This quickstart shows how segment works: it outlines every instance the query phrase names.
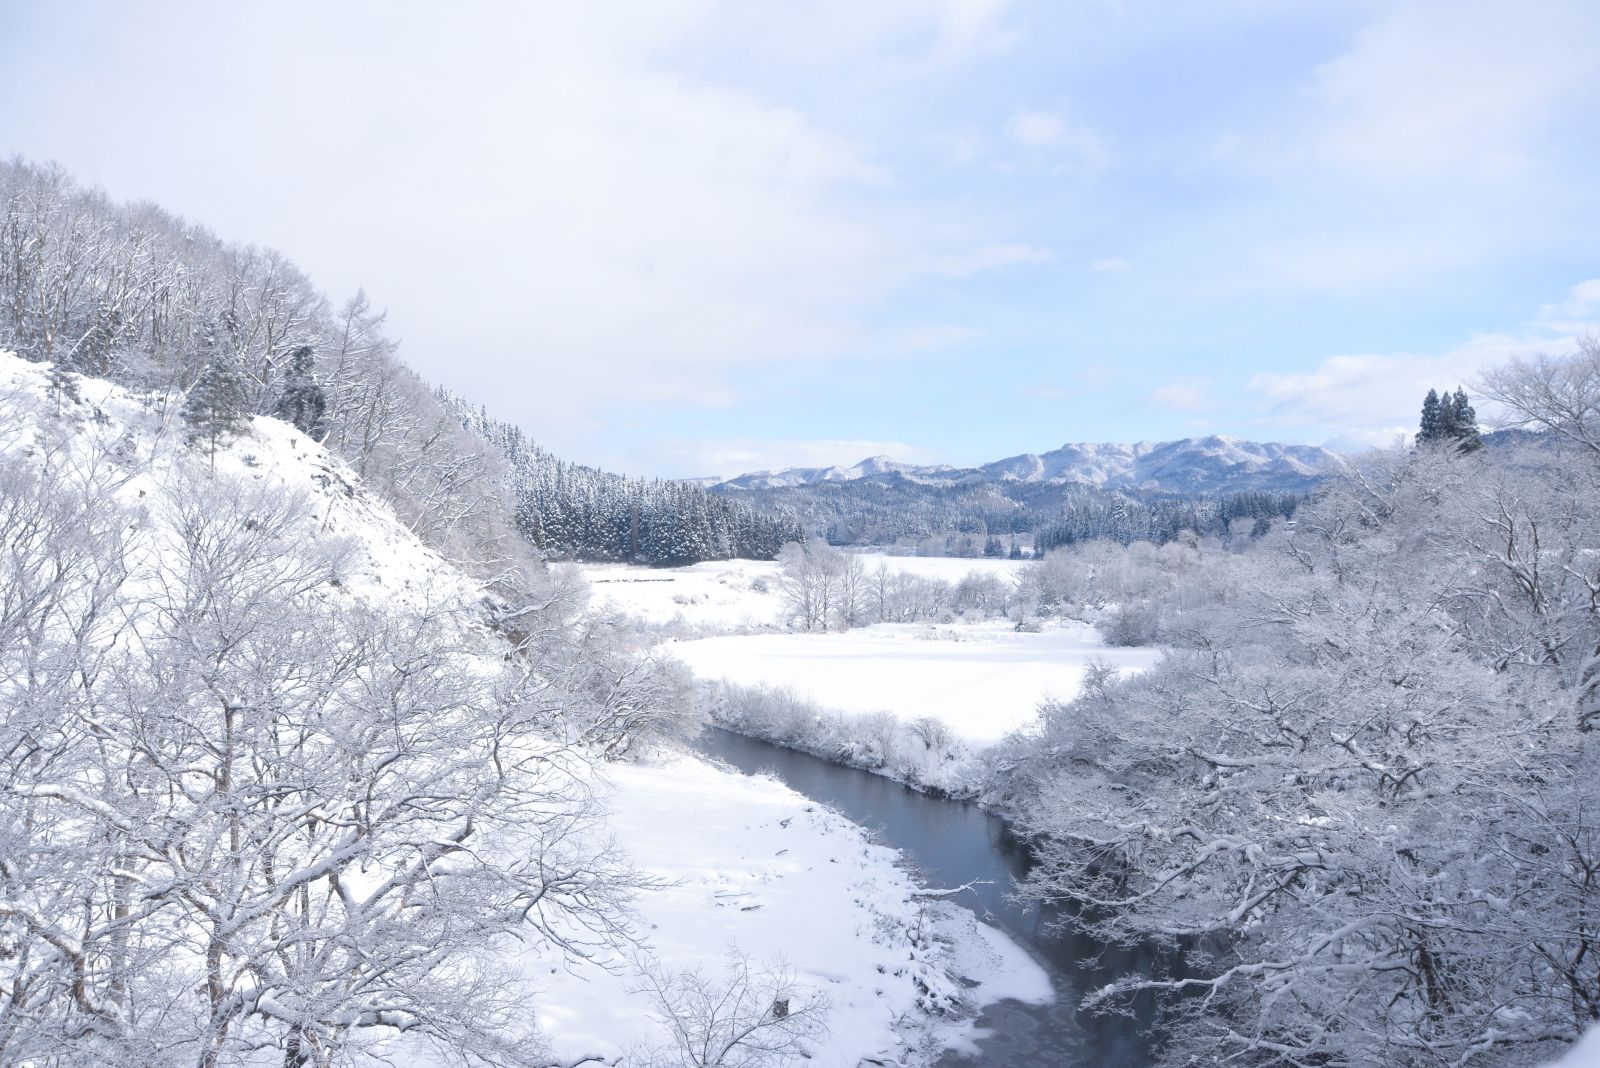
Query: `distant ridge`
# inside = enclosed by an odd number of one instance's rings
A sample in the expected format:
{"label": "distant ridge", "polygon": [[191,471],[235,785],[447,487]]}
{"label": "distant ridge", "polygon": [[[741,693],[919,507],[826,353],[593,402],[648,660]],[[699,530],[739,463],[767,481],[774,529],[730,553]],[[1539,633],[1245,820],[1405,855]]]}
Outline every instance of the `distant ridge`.
{"label": "distant ridge", "polygon": [[1113,491],[1185,495],[1207,495],[1246,492],[1304,492],[1348,467],[1341,455],[1320,446],[1252,442],[1216,435],[1157,443],[1075,443],[1042,454],[1025,453],[970,468],[902,463],[883,456],[869,457],[852,466],[804,467],[746,473],[726,480],[706,479],[701,483],[722,491],[789,489],[828,483],[867,482],[907,482],[939,487],[976,486],[993,483],[1033,483],[1049,485],[1079,485]]}

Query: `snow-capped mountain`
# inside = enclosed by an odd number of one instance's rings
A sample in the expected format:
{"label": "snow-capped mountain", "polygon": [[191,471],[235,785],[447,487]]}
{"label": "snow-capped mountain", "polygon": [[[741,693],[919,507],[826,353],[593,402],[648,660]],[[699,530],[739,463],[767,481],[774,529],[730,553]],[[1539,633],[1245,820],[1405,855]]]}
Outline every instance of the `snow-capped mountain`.
{"label": "snow-capped mountain", "polygon": [[900,463],[884,456],[869,457],[852,466],[817,467],[755,472],[711,484],[716,488],[730,491],[791,488],[827,483],[900,480],[933,485],[973,485],[991,482],[1076,484],[1109,490],[1191,495],[1253,491],[1296,492],[1309,489],[1320,480],[1346,469],[1344,458],[1320,446],[1249,442],[1220,435],[1167,442],[1124,444],[1076,443],[1040,454],[1025,453],[970,468]]}
{"label": "snow-capped mountain", "polygon": [[806,467],[772,471],[768,470],[744,474],[725,481],[713,478],[700,480],[704,484],[712,486],[724,485],[730,488],[785,488],[825,482],[846,482],[880,476],[898,476],[917,481],[949,481],[970,472],[945,465],[919,465],[903,463],[886,456],[879,455],[864,459],[851,466]]}

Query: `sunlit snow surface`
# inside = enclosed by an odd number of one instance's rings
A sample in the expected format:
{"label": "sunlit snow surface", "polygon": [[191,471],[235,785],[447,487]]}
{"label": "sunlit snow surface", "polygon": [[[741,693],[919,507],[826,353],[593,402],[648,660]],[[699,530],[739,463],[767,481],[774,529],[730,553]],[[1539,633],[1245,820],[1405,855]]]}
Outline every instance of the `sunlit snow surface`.
{"label": "sunlit snow surface", "polygon": [[[888,712],[902,720],[936,716],[969,745],[982,748],[1032,721],[1042,700],[1069,700],[1079,691],[1087,666],[1098,661],[1129,672],[1151,667],[1160,654],[1153,648],[1106,648],[1092,627],[1075,621],[1048,621],[1038,633],[1018,632],[1007,620],[946,624],[879,624],[842,633],[808,634],[777,629],[782,610],[776,563],[731,561],[662,569],[607,565],[586,565],[596,601],[656,623],[676,620],[708,636],[670,642],[662,647],[705,679],[787,688],[831,710],[855,713]],[[862,560],[869,574],[879,565],[955,583],[974,570],[1011,579],[1026,563],[1008,560],[906,557],[865,554]]]}
{"label": "sunlit snow surface", "polygon": [[1071,622],[1035,633],[1018,633],[1005,620],[972,624],[882,624],[845,633],[742,635],[676,642],[666,648],[700,676],[748,685],[763,684],[787,688],[830,709],[849,712],[887,711],[904,720],[935,716],[970,745],[983,746],[1034,720],[1040,701],[1075,697],[1090,662],[1101,661],[1129,671],[1150,666],[1159,654],[1153,649],[1114,649],[1103,646],[1091,626]]}
{"label": "sunlit snow surface", "polygon": [[1600,1026],[1593,1026],[1559,1063],[1559,1068],[1600,1068]]}
{"label": "sunlit snow surface", "polygon": [[[897,852],[870,843],[860,828],[773,780],[724,771],[699,760],[684,758],[653,766],[617,766],[610,771],[612,824],[636,867],[672,884],[638,899],[641,929],[658,955],[678,968],[700,966],[708,976],[722,972],[730,946],[761,964],[786,962],[808,988],[827,997],[828,1037],[812,1046],[809,1066],[853,1068],[865,1057],[904,1058],[906,1042],[925,1043],[930,1039],[916,1010],[918,976],[935,983],[945,967],[980,984],[973,993],[980,1003],[1007,996],[1036,1002],[1051,998],[1049,983],[1043,971],[1001,933],[962,917],[942,922],[940,940],[955,938],[955,946],[930,954],[910,941],[920,908],[910,877],[895,865]],[[619,1055],[657,1035],[649,1000],[626,979],[591,965],[569,971],[547,955],[531,954],[522,961],[524,972],[538,988],[541,1024],[563,1055]]]}
{"label": "sunlit snow surface", "polygon": [[[581,568],[592,584],[593,602],[654,623],[677,622],[710,632],[779,627],[783,604],[776,590],[780,567],[774,562],[737,560],[708,562],[677,568],[652,568],[619,564],[585,564]],[[903,572],[954,583],[973,571],[1011,579],[1024,562],[1001,559],[936,558],[866,554],[861,558],[869,574],[881,563],[894,572]]]}
{"label": "sunlit snow surface", "polygon": [[[915,1011],[919,982],[954,990],[949,971],[979,983],[973,997],[1048,998],[1048,980],[1026,955],[990,929],[962,932],[958,921],[939,924],[930,938],[909,876],[896,865],[896,852],[868,843],[861,829],[774,782],[725,771],[686,758],[665,765],[609,765],[594,787],[610,810],[607,832],[633,864],[662,885],[636,895],[637,933],[666,969],[702,968],[714,976],[731,946],[760,964],[786,959],[809,989],[827,993],[830,1031],[812,1045],[810,1065],[856,1066],[864,1057],[905,1054],[904,1044],[934,1041],[925,1018]],[[320,539],[348,539],[353,550],[339,585],[319,592],[330,598],[353,597],[371,605],[455,605],[465,623],[482,594],[480,586],[422,544],[342,462],[286,424],[261,417],[212,459],[185,447],[181,423],[106,382],[83,380],[84,403],[63,413],[47,393],[46,368],[0,350],[0,455],[27,463],[44,436],[63,435],[76,456],[109,445],[126,477],[118,497],[146,513],[152,552],[162,552],[165,511],[195,478],[243,487],[266,486],[306,496]],[[525,986],[527,1007],[566,1062],[596,1052],[612,1063],[628,1052],[665,1043],[667,1032],[635,980],[595,963],[565,963],[547,947],[507,946],[503,961]],[[419,1067],[451,1062],[413,1038],[396,1038],[373,1051],[373,1062]],[[464,655],[460,671],[484,668]]]}

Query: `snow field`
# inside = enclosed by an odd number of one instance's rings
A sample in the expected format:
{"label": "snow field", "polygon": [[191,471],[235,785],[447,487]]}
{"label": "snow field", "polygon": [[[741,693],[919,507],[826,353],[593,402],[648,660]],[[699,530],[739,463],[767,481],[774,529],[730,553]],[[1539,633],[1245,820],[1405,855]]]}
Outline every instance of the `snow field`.
{"label": "snow field", "polygon": [[596,608],[608,608],[658,625],[678,621],[691,626],[711,628],[720,631],[778,626],[782,605],[775,588],[780,569],[775,562],[738,560],[706,562],[672,569],[619,564],[583,564],[580,569],[591,584],[591,600]]}
{"label": "snow field", "polygon": [[[779,628],[783,603],[778,592],[779,565],[770,561],[733,560],[705,562],[678,568],[653,568],[623,564],[582,564],[580,568],[591,584],[592,604],[658,624],[680,622],[691,627],[722,632]],[[866,553],[859,555],[869,575],[882,563],[895,573],[906,573],[955,583],[974,571],[1012,580],[1024,562],[1006,559],[922,557]]]}
{"label": "snow field", "polygon": [[[676,758],[654,765],[617,765],[609,769],[611,824],[634,866],[666,885],[636,899],[640,930],[652,954],[672,969],[701,969],[709,978],[724,974],[731,949],[759,966],[786,964],[810,993],[827,998],[827,1035],[809,1046],[814,1068],[853,1068],[868,1057],[899,1064],[910,1050],[928,1051],[938,1044],[920,1008],[937,1001],[1009,997],[1042,1002],[1053,996],[1044,972],[1004,935],[971,919],[969,912],[913,898],[915,886],[892,850],[871,843],[861,828],[773,780],[734,773],[693,758]],[[525,954],[517,963],[532,988],[541,1026],[562,1056],[624,1057],[663,1043],[667,1037],[647,994],[626,974],[591,965],[568,969],[547,952]],[[950,979],[947,968],[978,985],[967,991]]]}
{"label": "snow field", "polygon": [[[969,788],[970,760],[976,753],[1035,721],[1041,702],[1074,698],[1091,664],[1104,663],[1128,674],[1151,667],[1160,656],[1158,649],[1105,647],[1092,625],[1076,621],[1049,622],[1038,632],[1019,632],[1006,620],[928,624],[875,624],[846,632],[808,633],[784,629],[779,565],[773,562],[720,561],[667,570],[620,565],[584,565],[596,606],[658,624],[678,623],[690,634],[664,642],[659,648],[706,681],[785,691],[833,717],[805,735],[734,717],[735,729],[879,772],[920,787],[961,794]],[[955,584],[972,572],[1016,580],[1026,563],[1007,559],[924,557],[860,553],[868,575],[880,567]],[[911,737],[906,726],[929,717],[944,726],[946,738]],[[899,737],[889,737],[866,718],[886,714],[900,725]]]}
{"label": "snow field", "polygon": [[888,712],[903,723],[931,715],[971,746],[983,748],[1031,722],[1044,699],[1068,700],[1077,694],[1088,666],[1098,660],[1130,673],[1151,666],[1159,656],[1158,649],[1105,647],[1089,624],[1070,621],[1032,633],[1017,632],[1006,620],[991,620],[973,624],[881,624],[841,633],[784,633],[724,636],[668,643],[661,648],[684,662],[697,676],[749,686],[781,687],[828,709],[854,713]]}

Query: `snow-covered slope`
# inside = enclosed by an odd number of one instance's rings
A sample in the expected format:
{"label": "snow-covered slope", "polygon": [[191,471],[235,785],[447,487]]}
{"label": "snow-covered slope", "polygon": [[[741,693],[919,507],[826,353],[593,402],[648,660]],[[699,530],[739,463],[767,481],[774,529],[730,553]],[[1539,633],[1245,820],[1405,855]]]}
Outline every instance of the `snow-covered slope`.
{"label": "snow-covered slope", "polygon": [[[634,947],[617,944],[584,962],[539,939],[509,944],[487,966],[512,970],[519,1003],[562,1061],[615,1064],[670,1043],[670,1028],[636,966],[647,957],[664,977],[699,975],[712,985],[723,982],[730,958],[746,959],[758,970],[786,960],[802,997],[826,998],[828,1030],[804,1041],[810,1064],[850,1068],[866,1058],[913,1064],[912,1048],[931,1042],[929,1007],[955,1005],[967,996],[950,971],[956,959],[980,983],[1008,974],[1007,992],[1048,998],[1048,982],[1020,951],[990,930],[952,952],[947,931],[926,914],[894,852],[869,844],[861,830],[777,783],[747,777],[685,757],[646,766],[616,764],[578,773],[610,817],[591,831],[601,848],[613,837],[624,859],[654,883],[631,900]],[[421,609],[459,632],[450,671],[471,679],[491,678],[504,659],[504,646],[479,622],[485,590],[417,540],[341,461],[287,424],[261,417],[214,453],[189,445],[171,399],[137,396],[102,381],[72,378],[81,400],[54,392],[47,368],[0,351],[0,465],[44,471],[107,494],[107,507],[142,531],[132,572],[170,581],[174,539],[185,537],[181,518],[209,500],[291,501],[291,544],[304,555],[338,550],[337,580],[319,584],[313,596],[415,620]],[[381,1039],[369,1054],[408,1067],[459,1062],[446,1051],[399,1035]]]}
{"label": "snow-covered slope", "polygon": [[850,467],[802,468],[744,474],[715,484],[726,489],[768,489],[876,479],[899,479],[928,484],[976,484],[992,481],[1073,483],[1105,489],[1190,494],[1263,490],[1296,492],[1346,468],[1340,455],[1318,446],[1250,442],[1218,435],[1159,443],[1114,444],[1072,443],[1042,454],[1021,454],[972,468],[903,464],[884,457],[872,457]]}
{"label": "snow-covered slope", "polygon": [[347,466],[292,426],[271,418],[256,418],[242,437],[219,445],[213,457],[203,448],[187,448],[177,405],[134,395],[103,380],[71,376],[82,399],[76,403],[55,398],[50,389],[47,368],[0,349],[0,455],[33,456],[64,445],[75,453],[74,466],[109,465],[117,501],[145,515],[144,523],[157,534],[152,551],[159,551],[171,507],[194,496],[197,487],[213,486],[225,492],[278,491],[301,500],[310,510],[306,544],[337,545],[344,559],[339,588],[367,602],[469,608],[485,596],[481,586],[420,542],[381,500],[361,487],[360,480]]}

